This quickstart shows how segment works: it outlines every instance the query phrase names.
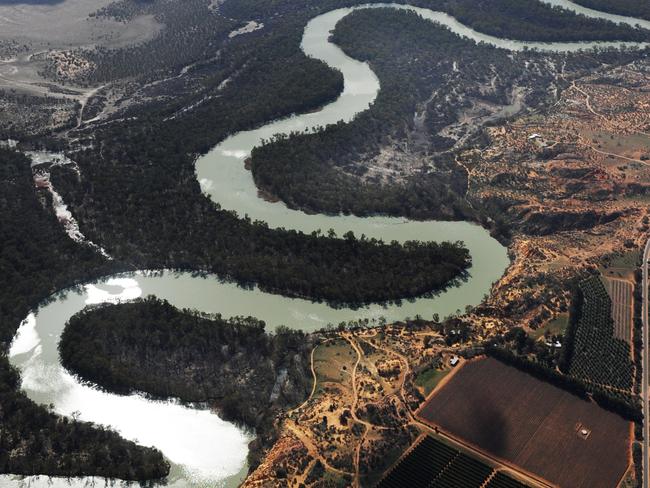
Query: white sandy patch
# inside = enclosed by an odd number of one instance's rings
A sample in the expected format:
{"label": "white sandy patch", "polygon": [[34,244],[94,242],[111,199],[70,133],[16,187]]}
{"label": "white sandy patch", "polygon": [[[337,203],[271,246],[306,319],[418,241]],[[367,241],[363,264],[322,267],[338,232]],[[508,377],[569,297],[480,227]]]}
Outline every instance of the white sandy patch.
{"label": "white sandy patch", "polygon": [[117,303],[136,299],[142,295],[142,291],[136,279],[129,278],[112,278],[104,284],[108,286],[123,288],[119,293],[113,293],[102,289],[95,285],[85,285],[85,288],[87,297],[85,301],[86,305],[105,303]]}
{"label": "white sandy patch", "polygon": [[30,313],[22,322],[19,327],[9,350],[9,358],[20,354],[24,354],[36,348],[40,342],[38,334],[36,330],[36,319],[34,314]]}
{"label": "white sandy patch", "polygon": [[230,32],[228,37],[231,38],[241,35],[253,32],[260,29],[264,27],[264,23],[259,23],[255,21],[249,21],[246,25],[238,29],[234,30]]}

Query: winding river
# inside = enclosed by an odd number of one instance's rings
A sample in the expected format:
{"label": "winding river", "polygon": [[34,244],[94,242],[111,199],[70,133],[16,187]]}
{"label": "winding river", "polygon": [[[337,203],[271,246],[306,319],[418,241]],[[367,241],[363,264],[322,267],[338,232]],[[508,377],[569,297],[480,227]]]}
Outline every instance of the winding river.
{"label": "winding river", "polygon": [[[293,116],[229,137],[196,162],[196,172],[204,194],[225,208],[264,222],[273,228],[282,227],[308,232],[333,228],[340,236],[349,230],[388,241],[423,240],[462,240],[471,252],[473,264],[467,281],[432,298],[424,298],[388,306],[372,305],[359,310],[335,309],[323,304],[246,289],[221,281],[215,276],[201,278],[188,273],[140,272],[113,276],[59,293],[27,317],[18,330],[10,351],[10,361],[21,370],[23,391],[37,403],[53,405],[54,412],[113,427],[125,437],[160,449],[173,465],[168,485],[174,487],[199,486],[236,486],[246,474],[247,444],[254,435],[225,421],[200,406],[190,408],[173,401],[150,401],[139,395],[119,396],[106,393],[78,381],[59,365],[57,345],[65,323],[74,314],[91,304],[129,300],[145,295],[156,295],[178,306],[220,313],[224,316],[251,315],[264,319],[271,329],[279,324],[311,331],[332,323],[362,318],[395,320],[419,314],[429,318],[434,312],[444,316],[479,302],[508,266],[506,250],[481,227],[465,222],[417,222],[399,218],[310,215],[289,209],[282,203],[271,203],[259,198],[250,174],[244,167],[243,161],[260,141],[275,134],[309,129],[342,120],[349,121],[373,102],[380,88],[378,80],[368,65],[350,58],[328,40],[328,35],[338,21],[354,10],[361,8],[389,7],[414,11],[430,21],[444,25],[459,35],[516,52],[526,47],[555,52],[594,48],[630,47],[643,48],[647,44],[611,42],[557,43],[518,42],[481,34],[461,24],[449,15],[421,8],[392,4],[375,4],[331,11],[313,19],[305,26],[302,47],[307,55],[321,60],[342,72],[345,80],[344,91],[337,100],[314,113]],[[87,486],[99,480],[88,478],[71,480],[31,477],[21,480],[11,476],[2,476],[0,486]],[[605,14],[580,7],[563,0],[543,0],[592,16],[650,28],[650,22]]]}

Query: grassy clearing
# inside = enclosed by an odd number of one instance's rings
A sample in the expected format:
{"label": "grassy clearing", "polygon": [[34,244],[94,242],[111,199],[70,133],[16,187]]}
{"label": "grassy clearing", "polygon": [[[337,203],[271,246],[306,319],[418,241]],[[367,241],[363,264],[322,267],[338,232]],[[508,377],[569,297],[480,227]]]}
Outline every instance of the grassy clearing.
{"label": "grassy clearing", "polygon": [[568,313],[562,313],[553,319],[547,322],[542,326],[533,331],[530,335],[536,340],[544,336],[545,333],[548,332],[552,335],[564,334],[568,325],[569,315]]}
{"label": "grassy clearing", "polygon": [[612,258],[606,268],[613,268],[636,269],[640,254],[640,250],[631,251],[619,254]]}
{"label": "grassy clearing", "polygon": [[338,474],[327,471],[323,476],[322,480],[325,486],[338,488],[338,487],[342,488],[350,486],[350,480]]}
{"label": "grassy clearing", "polygon": [[632,134],[628,135],[614,134],[604,131],[586,131],[585,134],[598,149],[607,152],[624,155],[628,157],[635,157],[639,151],[645,151],[650,144],[650,137],[644,134]]}
{"label": "grassy clearing", "polygon": [[314,366],[317,378],[317,385],[316,392],[322,391],[323,383],[337,383],[345,387],[351,387],[351,372],[356,360],[356,354],[354,350],[345,340],[337,340],[330,343],[326,343],[318,347],[314,353]]}
{"label": "grassy clearing", "polygon": [[416,387],[419,387],[425,396],[429,394],[450,371],[451,370],[439,370],[434,368],[430,368],[423,371],[419,373],[415,380]]}
{"label": "grassy clearing", "polygon": [[627,279],[632,280],[634,271],[637,269],[640,256],[640,250],[635,250],[618,254],[605,259],[599,269],[600,272],[603,277],[610,278]]}

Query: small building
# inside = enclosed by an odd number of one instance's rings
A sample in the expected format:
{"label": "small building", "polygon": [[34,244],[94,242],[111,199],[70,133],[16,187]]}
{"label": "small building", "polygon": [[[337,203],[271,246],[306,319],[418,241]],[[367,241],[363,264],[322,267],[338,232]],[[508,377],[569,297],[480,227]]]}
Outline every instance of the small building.
{"label": "small building", "polygon": [[458,356],[454,355],[451,359],[450,361],[450,365],[453,367],[454,367],[458,364],[460,360]]}

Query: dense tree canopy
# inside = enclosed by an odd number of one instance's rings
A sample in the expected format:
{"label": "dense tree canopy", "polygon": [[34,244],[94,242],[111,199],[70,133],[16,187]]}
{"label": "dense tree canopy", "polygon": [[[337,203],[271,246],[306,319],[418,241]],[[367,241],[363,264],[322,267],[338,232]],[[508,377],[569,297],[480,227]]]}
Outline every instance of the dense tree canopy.
{"label": "dense tree canopy", "polygon": [[[561,8],[552,6],[540,1],[503,0],[398,0],[394,3],[408,4],[447,13],[455,17],[462,23],[480,32],[504,38],[537,41],[553,41],[610,40],[632,41],[648,39],[648,32],[598,19],[589,18]],[[369,3],[385,3],[378,0],[369,2],[353,0],[273,0],[262,2],[256,0],[231,0],[223,5],[222,9],[229,16],[242,19],[255,18],[263,18],[278,13],[300,12],[304,9],[318,12],[322,12],[337,8]],[[628,12],[644,0],[625,0],[624,5],[630,5]],[[605,0],[582,0],[577,3],[594,2],[604,5]],[[609,6],[601,10],[610,11],[617,7]]]}
{"label": "dense tree canopy", "polygon": [[169,467],[159,452],[122,439],[117,433],[91,424],[62,418],[35,404],[18,390],[20,384],[18,373],[10,366],[6,356],[8,346],[21,320],[42,300],[55,291],[120,268],[119,263],[107,263],[94,249],[74,243],[64,232],[50,208],[50,202],[46,199],[40,203],[35,195],[29,162],[24,156],[12,151],[0,149],[0,290],[0,469],[0,473],[45,474],[65,476],[94,475],[132,479],[160,478],[167,474]]}
{"label": "dense tree canopy", "polygon": [[307,59],[299,50],[300,30],[286,34],[281,31],[245,51],[244,59],[233,53],[233,65],[246,65],[233,84],[226,87],[219,96],[186,115],[170,120],[169,106],[161,104],[139,112],[137,121],[127,121],[95,130],[91,146],[71,156],[79,164],[82,175],[81,182],[61,170],[53,172],[53,181],[81,223],[82,229],[92,240],[101,243],[111,254],[140,268],[172,268],[210,271],[245,285],[257,284],[267,291],[339,303],[356,304],[419,296],[441,288],[460,275],[470,263],[467,250],[455,243],[411,243],[406,246],[365,239],[361,236],[338,239],[325,235],[306,235],[292,231],[272,230],[262,223],[254,222],[218,208],[203,196],[194,171],[194,157],[234,131],[253,127],[278,115],[312,109],[337,96],[341,83],[340,75],[314,60]]}
{"label": "dense tree canopy", "polygon": [[619,0],[615,1],[603,0],[572,0],[576,3],[583,6],[597,10],[621,15],[650,20],[650,3],[645,0]]}
{"label": "dense tree canopy", "polygon": [[[217,408],[226,419],[237,421],[255,429],[258,438],[257,445],[269,446],[274,437],[273,420],[279,411],[298,404],[309,394],[312,381],[308,361],[313,339],[301,332],[278,327],[274,334],[265,333],[265,323],[250,317],[237,317],[225,320],[218,315],[206,315],[193,311],[176,309],[167,302],[150,297],[130,303],[89,308],[71,318],[62,336],[59,346],[63,365],[81,377],[111,391],[124,394],[133,391],[145,392],[157,398],[177,397],[186,402],[206,402]],[[255,463],[258,452],[254,448],[251,461]]]}

